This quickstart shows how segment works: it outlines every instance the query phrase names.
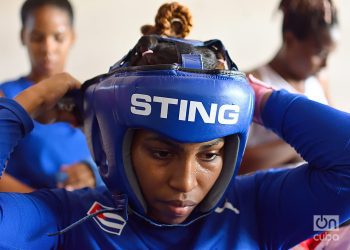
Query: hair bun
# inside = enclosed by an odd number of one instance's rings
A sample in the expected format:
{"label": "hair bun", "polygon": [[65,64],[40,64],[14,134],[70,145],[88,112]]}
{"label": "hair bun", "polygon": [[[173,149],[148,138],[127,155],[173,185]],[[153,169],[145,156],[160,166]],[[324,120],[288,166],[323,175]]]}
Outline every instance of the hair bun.
{"label": "hair bun", "polygon": [[188,36],[190,32],[193,25],[192,22],[192,16],[188,8],[176,2],[171,2],[173,3],[164,4],[160,7],[157,14],[155,18],[155,25],[145,25],[141,27],[141,31],[143,35],[149,35],[153,34],[169,36],[173,37],[184,38]]}

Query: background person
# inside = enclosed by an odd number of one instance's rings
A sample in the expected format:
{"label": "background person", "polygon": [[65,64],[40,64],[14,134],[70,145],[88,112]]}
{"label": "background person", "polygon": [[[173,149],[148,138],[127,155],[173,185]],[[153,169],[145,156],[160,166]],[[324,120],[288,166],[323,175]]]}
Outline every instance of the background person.
{"label": "background person", "polygon": [[[282,0],[279,5],[279,9],[283,12],[282,37],[282,44],[275,56],[266,64],[250,71],[254,75],[258,78],[278,89],[285,89],[293,93],[300,93],[305,95],[312,100],[329,105],[329,99],[328,82],[324,70],[327,65],[327,60],[329,55],[334,50],[337,43],[338,25],[338,20],[336,8],[331,0]],[[291,147],[280,139],[272,132],[257,124],[253,124],[251,127],[246,153],[243,159],[241,173],[245,173],[262,169],[285,166],[298,166],[303,160],[297,152]]]}
{"label": "background person", "polygon": [[[83,134],[80,129],[75,128],[71,125],[63,122],[45,125],[35,121],[34,129],[30,135],[26,136],[16,148],[8,164],[7,173],[11,178],[4,177],[0,182],[0,190],[7,191],[27,192],[39,188],[53,188],[58,186],[70,189],[79,188],[86,186],[94,187],[96,183],[96,172]],[[22,4],[21,13],[22,28],[21,33],[21,41],[27,50],[31,66],[29,74],[16,80],[3,83],[0,87],[0,91],[5,97],[13,98],[22,91],[40,81],[63,71],[69,51],[75,40],[73,25],[74,19],[72,5],[66,0],[27,0]]]}

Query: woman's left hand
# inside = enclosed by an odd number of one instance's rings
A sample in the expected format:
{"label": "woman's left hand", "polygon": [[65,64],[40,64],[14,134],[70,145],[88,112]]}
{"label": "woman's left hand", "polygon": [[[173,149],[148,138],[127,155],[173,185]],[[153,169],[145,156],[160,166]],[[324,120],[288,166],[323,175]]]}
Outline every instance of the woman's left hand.
{"label": "woman's left hand", "polygon": [[96,185],[96,181],[93,172],[89,166],[84,163],[79,162],[68,166],[65,165],[61,170],[61,174],[66,176],[65,180],[61,180],[61,182],[58,182],[58,188],[64,188],[69,191],[86,187],[89,187],[94,188]]}

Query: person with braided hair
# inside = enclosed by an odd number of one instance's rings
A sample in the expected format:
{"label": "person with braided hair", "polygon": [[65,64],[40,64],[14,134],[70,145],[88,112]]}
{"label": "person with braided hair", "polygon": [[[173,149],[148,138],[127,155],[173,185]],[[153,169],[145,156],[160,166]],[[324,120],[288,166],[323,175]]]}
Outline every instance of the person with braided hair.
{"label": "person with braided hair", "polygon": [[168,36],[169,37],[186,38],[189,34],[192,28],[193,24],[192,20],[192,16],[188,8],[176,2],[172,2],[170,3],[166,3],[162,5],[159,9],[155,18],[155,25],[145,25],[141,27],[141,33],[144,35],[151,35],[151,34]]}
{"label": "person with braided hair", "polygon": [[[277,89],[285,89],[290,92],[303,94],[312,100],[326,104],[330,103],[328,87],[328,83],[324,69],[326,68],[328,56],[335,48],[338,37],[338,20],[336,8],[332,0],[282,0],[279,5],[279,9],[283,12],[282,37],[282,44],[276,55],[266,64],[253,70],[248,71],[264,81],[270,84]],[[275,134],[254,123],[251,128],[246,152],[242,164],[241,173],[245,173],[268,168],[294,166],[300,165],[303,161],[302,157],[291,147],[276,136]]]}

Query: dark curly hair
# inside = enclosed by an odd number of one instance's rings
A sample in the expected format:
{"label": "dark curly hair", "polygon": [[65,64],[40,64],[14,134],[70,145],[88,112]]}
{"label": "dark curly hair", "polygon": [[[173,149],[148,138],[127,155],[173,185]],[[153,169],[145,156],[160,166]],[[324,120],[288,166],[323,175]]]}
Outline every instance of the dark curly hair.
{"label": "dark curly hair", "polygon": [[336,8],[331,0],[282,0],[280,3],[279,8],[284,14],[282,29],[283,33],[288,31],[293,33],[297,38],[301,40],[305,39],[310,36],[317,34],[320,30],[325,28],[329,29],[337,25],[338,25],[337,11]]}
{"label": "dark curly hair", "polygon": [[70,24],[73,25],[74,18],[74,14],[72,6],[68,0],[26,0],[23,4],[20,11],[21,19],[22,26],[24,26],[27,19],[30,14],[34,11],[44,6],[50,5],[61,9],[65,11],[66,11],[69,16],[70,20]]}
{"label": "dark curly hair", "polygon": [[130,66],[151,65],[168,64],[181,63],[182,60],[181,55],[184,54],[196,54],[201,56],[204,69],[225,69],[225,57],[224,55],[225,51],[223,47],[215,46],[216,45],[208,46],[194,46],[190,44],[183,43],[179,43],[159,40],[157,35],[146,35],[141,37],[132,52],[133,54],[130,59]]}

